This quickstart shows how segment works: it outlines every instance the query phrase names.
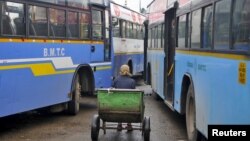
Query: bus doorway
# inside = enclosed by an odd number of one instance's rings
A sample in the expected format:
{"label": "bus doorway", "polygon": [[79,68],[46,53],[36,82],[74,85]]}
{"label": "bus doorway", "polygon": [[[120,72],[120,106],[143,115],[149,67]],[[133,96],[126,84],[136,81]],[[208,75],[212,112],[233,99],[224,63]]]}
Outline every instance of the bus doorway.
{"label": "bus doorway", "polygon": [[175,3],[174,6],[165,12],[165,41],[164,50],[165,54],[164,63],[164,92],[165,102],[169,107],[173,109],[174,99],[174,62],[175,50],[176,42],[175,38],[176,32],[175,33],[176,19],[176,15],[177,3]]}

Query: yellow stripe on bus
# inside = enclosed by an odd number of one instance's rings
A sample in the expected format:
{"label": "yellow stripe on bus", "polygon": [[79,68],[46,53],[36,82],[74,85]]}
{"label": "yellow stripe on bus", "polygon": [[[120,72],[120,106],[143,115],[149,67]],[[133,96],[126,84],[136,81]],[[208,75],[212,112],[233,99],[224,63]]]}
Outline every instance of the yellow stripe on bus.
{"label": "yellow stripe on bus", "polygon": [[230,54],[222,53],[206,52],[198,51],[194,51],[180,50],[176,50],[177,53],[186,54],[196,55],[201,56],[209,56],[211,57],[222,58],[236,60],[250,60],[250,57],[245,55]]}
{"label": "yellow stripe on bus", "polygon": [[24,64],[16,65],[4,66],[0,66],[0,70],[4,70],[21,69],[31,69],[32,72],[34,76],[38,76],[51,75],[60,74],[73,73],[76,71],[74,70],[66,70],[56,71],[52,64],[50,63],[42,63],[40,64]]}
{"label": "yellow stripe on bus", "polygon": [[97,67],[96,70],[104,70],[111,69],[111,66],[100,66],[102,67]]}
{"label": "yellow stripe on bus", "polygon": [[[52,64],[50,63],[41,63],[39,64],[28,64],[12,65],[4,66],[0,66],[0,70],[5,70],[22,69],[30,69],[32,72],[34,76],[43,76],[48,75],[65,74],[74,73],[75,71],[75,69],[65,70],[56,70]],[[96,67],[96,70],[104,70],[111,69],[111,66],[99,66],[101,67]]]}

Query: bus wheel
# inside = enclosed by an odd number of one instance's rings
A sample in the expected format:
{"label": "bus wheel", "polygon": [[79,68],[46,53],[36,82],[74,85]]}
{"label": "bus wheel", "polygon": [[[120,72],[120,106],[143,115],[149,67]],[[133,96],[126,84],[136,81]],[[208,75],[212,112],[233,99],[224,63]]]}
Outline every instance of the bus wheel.
{"label": "bus wheel", "polygon": [[74,115],[76,115],[79,111],[80,103],[79,105],[80,95],[80,89],[81,91],[79,79],[79,74],[77,74],[74,82],[74,88],[72,97],[71,101],[68,102],[68,109],[67,109],[69,114]]}
{"label": "bus wheel", "polygon": [[186,107],[186,124],[188,139],[188,141],[197,141],[198,136],[198,132],[196,128],[196,115],[195,100],[193,86],[194,85],[190,84],[188,90],[187,94]]}

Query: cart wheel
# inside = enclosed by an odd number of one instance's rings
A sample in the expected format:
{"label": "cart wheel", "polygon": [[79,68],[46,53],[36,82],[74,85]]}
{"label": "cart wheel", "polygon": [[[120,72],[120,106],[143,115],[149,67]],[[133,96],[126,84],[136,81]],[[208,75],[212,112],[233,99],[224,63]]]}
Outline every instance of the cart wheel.
{"label": "cart wheel", "polygon": [[150,130],[151,132],[150,123],[150,118],[149,117],[145,117],[143,123],[143,128],[144,132],[143,133],[144,137],[144,141],[149,141],[150,139]]}
{"label": "cart wheel", "polygon": [[99,132],[100,126],[100,120],[99,115],[95,114],[93,117],[91,127],[91,137],[92,141],[97,141],[98,139]]}

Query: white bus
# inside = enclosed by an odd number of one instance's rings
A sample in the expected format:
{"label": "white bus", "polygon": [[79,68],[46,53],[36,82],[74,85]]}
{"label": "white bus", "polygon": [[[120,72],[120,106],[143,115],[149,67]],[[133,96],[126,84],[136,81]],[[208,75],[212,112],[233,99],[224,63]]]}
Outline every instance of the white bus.
{"label": "white bus", "polygon": [[114,77],[118,76],[119,72],[119,69],[121,65],[125,64],[129,65],[130,69],[132,75],[141,75],[143,71],[144,67],[143,62],[144,64],[144,58],[143,54],[144,50],[144,40],[143,42],[144,28],[143,23],[145,19],[145,16],[128,8],[124,6],[122,6],[113,2],[111,2],[111,6],[112,26],[113,31],[112,34],[112,41],[114,49],[114,54],[113,71],[113,75]]}

